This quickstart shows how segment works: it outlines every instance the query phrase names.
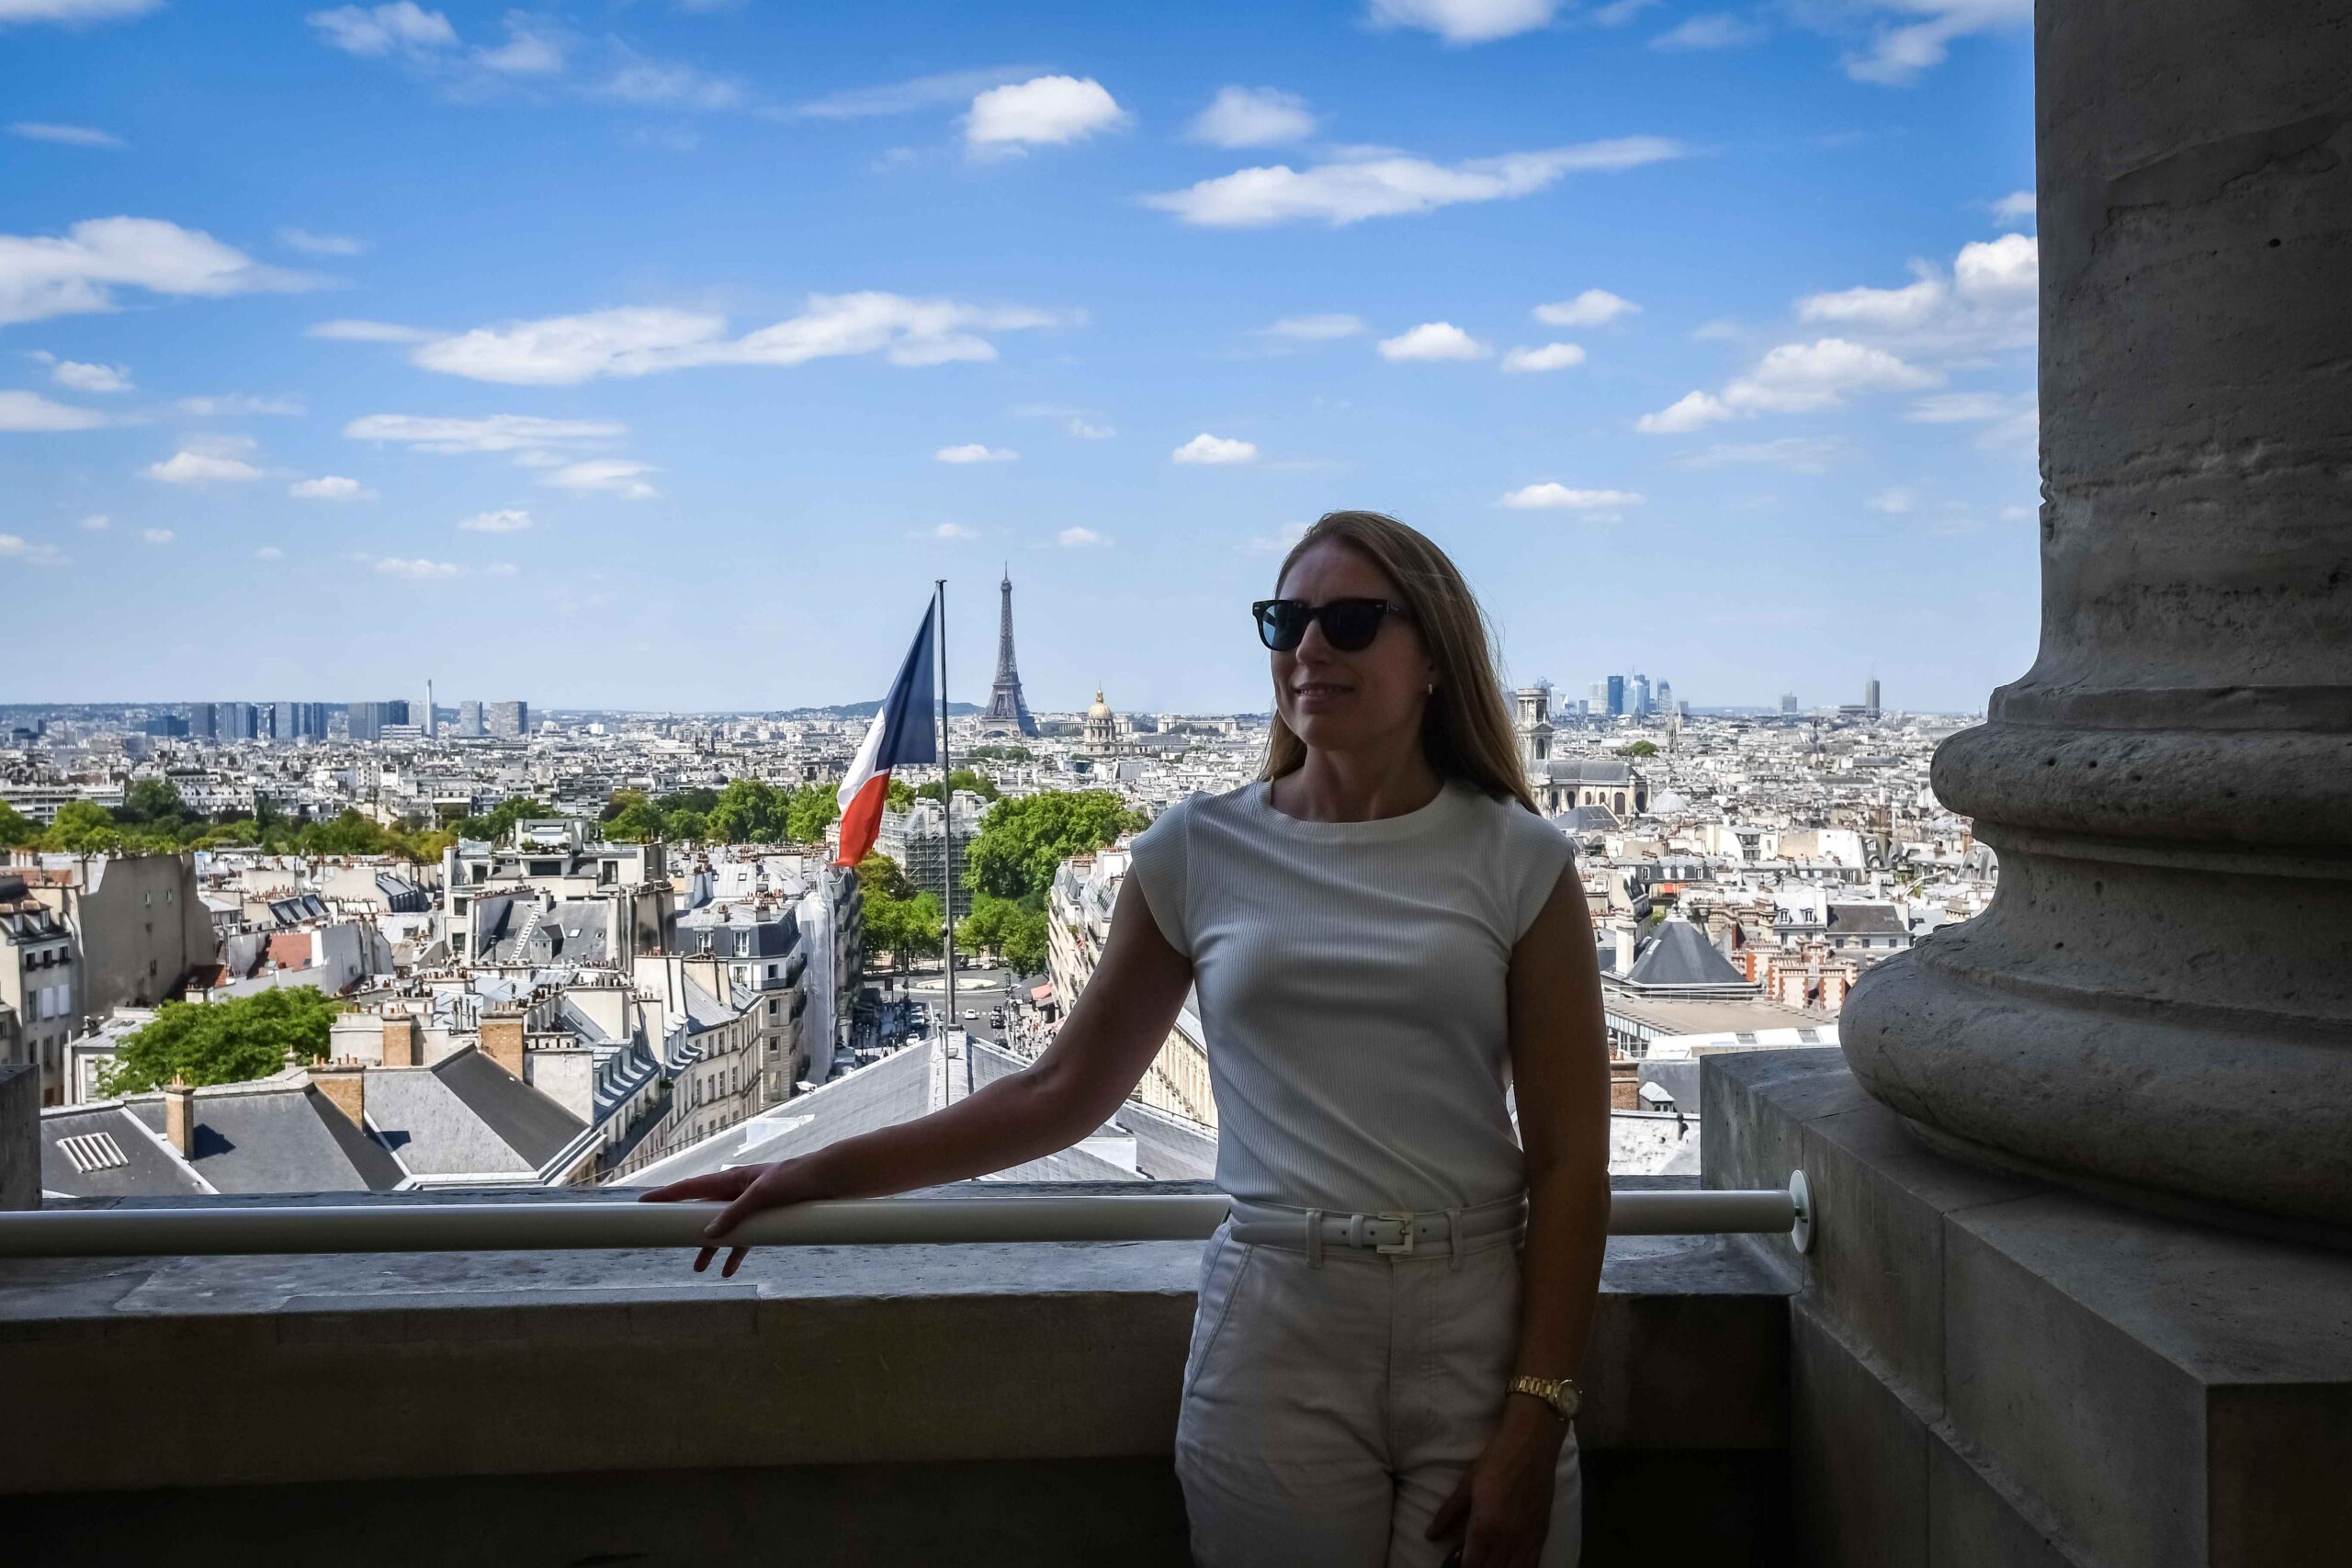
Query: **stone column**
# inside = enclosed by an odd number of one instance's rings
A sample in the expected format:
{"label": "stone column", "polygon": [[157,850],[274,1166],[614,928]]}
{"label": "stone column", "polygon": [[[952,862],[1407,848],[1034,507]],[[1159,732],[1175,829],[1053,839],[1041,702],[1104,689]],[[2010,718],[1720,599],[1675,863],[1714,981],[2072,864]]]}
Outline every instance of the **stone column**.
{"label": "stone column", "polygon": [[2000,854],[2000,890],[1988,912],[1871,971],[1848,1001],[1840,1029],[1853,1070],[1873,1094],[1946,1150],[2154,1205],[2321,1236],[2352,1226],[2352,32],[2340,0],[2042,0],[2037,8],[2043,611],[2039,658],[1934,761],[1934,787]]}

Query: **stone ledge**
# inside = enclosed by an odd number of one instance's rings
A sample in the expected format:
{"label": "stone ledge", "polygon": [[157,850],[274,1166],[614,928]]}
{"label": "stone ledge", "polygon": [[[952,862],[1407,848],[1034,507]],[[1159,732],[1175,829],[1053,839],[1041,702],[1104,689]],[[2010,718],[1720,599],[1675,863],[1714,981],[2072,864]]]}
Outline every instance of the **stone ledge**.
{"label": "stone ledge", "polygon": [[1832,1053],[1718,1056],[1706,1063],[1710,1186],[1743,1187],[1775,1178],[1794,1150],[1818,1207],[1815,1252],[1800,1258],[1779,1238],[1746,1238],[1750,1247],[1795,1283],[1792,1438],[1798,1558],[1827,1563],[1968,1562],[1982,1542],[2010,1541],[2054,1562],[2179,1568],[2323,1560],[2352,1533],[2352,1497],[2340,1480],[2352,1466],[2352,1256],[2169,1220],[1954,1161],[1910,1137],[1892,1111],[1863,1097]]}
{"label": "stone ledge", "polygon": [[[49,1434],[0,1472],[0,1491],[118,1489],[677,1467],[1125,1458],[1169,1453],[1201,1250],[1192,1242],[759,1249],[732,1281],[691,1272],[685,1252],[646,1251],[0,1260],[0,1383],[12,1429]],[[1587,1381],[1594,1393],[1579,1436],[1589,1450],[1777,1452],[1785,1436],[1785,1313],[1781,1284],[1719,1238],[1624,1238],[1611,1244]],[[205,1430],[267,1434],[260,1443],[163,1440],[158,1404],[202,1412]]]}

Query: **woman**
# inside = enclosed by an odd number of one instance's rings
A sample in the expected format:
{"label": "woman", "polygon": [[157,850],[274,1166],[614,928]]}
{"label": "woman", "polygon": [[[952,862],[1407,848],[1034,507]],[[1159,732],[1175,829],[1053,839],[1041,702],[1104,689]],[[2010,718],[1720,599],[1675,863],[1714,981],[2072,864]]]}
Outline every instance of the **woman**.
{"label": "woman", "polygon": [[1206,1247],[1175,1453],[1199,1564],[1563,1566],[1577,1561],[1582,1495],[1571,1418],[1607,1226],[1607,1071],[1590,920],[1567,840],[1534,813],[1475,598],[1445,554],[1418,532],[1378,513],[1328,513],[1292,549],[1256,618],[1271,657],[1277,716],[1260,779],[1225,795],[1187,799],[1137,837],[1102,959],[1053,1046],[1034,1065],[942,1111],[772,1166],[737,1168],[659,1189],[649,1199],[732,1199],[708,1233],[715,1240],[754,1211],[808,1199],[877,1196],[993,1171],[1067,1147],[1114,1112],[1163,1043],[1188,989],[1196,987],[1219,1118],[1218,1185],[1235,1202]]}

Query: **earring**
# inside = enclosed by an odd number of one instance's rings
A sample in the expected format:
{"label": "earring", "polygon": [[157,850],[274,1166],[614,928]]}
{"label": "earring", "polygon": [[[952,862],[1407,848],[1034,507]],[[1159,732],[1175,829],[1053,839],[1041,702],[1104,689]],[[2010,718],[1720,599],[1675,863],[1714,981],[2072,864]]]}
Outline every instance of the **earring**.
{"label": "earring", "polygon": [[1435,689],[1434,682],[1425,685],[1425,694],[1433,694]]}

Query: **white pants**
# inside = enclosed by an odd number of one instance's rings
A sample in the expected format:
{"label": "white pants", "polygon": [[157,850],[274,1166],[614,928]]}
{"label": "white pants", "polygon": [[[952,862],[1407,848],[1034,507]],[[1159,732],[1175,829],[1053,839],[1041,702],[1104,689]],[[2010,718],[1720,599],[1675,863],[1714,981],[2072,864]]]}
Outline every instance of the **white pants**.
{"label": "white pants", "polygon": [[[1479,1454],[1499,1418],[1516,1351],[1521,1289],[1519,1232],[1506,1232],[1464,1243],[1456,1258],[1442,1244],[1405,1258],[1345,1247],[1326,1247],[1318,1269],[1301,1248],[1234,1240],[1228,1219],[1206,1247],[1176,1441],[1176,1469],[1184,1492],[1196,1568],[1440,1568],[1462,1539],[1424,1540],[1430,1519]],[[1581,1544],[1581,1480],[1574,1433],[1562,1447],[1542,1568],[1576,1568]]]}

